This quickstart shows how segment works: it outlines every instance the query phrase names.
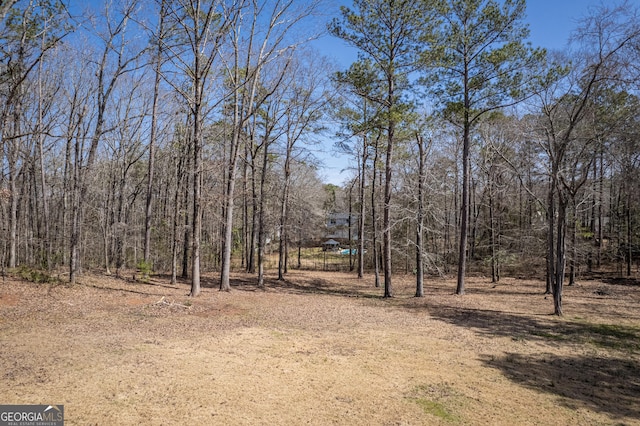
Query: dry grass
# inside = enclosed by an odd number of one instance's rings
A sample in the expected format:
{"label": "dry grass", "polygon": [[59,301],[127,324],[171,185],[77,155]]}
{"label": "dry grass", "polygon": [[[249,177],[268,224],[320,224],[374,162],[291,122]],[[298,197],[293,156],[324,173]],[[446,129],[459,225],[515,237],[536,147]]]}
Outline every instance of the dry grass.
{"label": "dry grass", "polygon": [[412,277],[395,277],[395,299],[382,300],[370,277],[360,280],[346,274],[292,272],[285,283],[270,279],[265,290],[256,289],[253,276],[235,275],[231,293],[218,292],[216,278],[207,278],[202,296],[189,299],[187,282],[172,286],[165,278],[154,277],[149,284],[88,275],[75,287],[8,280],[0,286],[0,404],[64,404],[67,425],[135,425],[160,424],[283,425],[306,424],[372,425],[475,424],[507,425],[640,424],[640,287],[634,282],[583,281],[565,291],[565,318],[551,316],[552,300],[544,298],[542,282],[507,279],[496,286],[481,278],[469,278],[466,296],[453,296],[454,281],[442,279],[427,281],[424,299],[414,299]]}

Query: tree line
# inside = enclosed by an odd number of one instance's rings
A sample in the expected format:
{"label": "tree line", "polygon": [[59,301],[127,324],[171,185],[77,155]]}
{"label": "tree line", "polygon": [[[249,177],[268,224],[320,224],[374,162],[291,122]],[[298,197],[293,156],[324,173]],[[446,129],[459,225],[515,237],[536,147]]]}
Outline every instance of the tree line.
{"label": "tree line", "polygon": [[[190,278],[192,297],[200,293],[202,269],[220,273],[220,290],[229,290],[232,267],[257,274],[258,285],[263,287],[267,254],[277,251],[279,279],[283,279],[297,251],[322,241],[327,212],[349,212],[358,249],[349,252],[359,277],[370,269],[387,297],[393,297],[392,274],[402,270],[416,274],[416,296],[422,296],[425,273],[457,273],[457,293],[464,293],[468,268],[487,270],[496,282],[502,274],[545,268],[546,291],[554,295],[555,313],[562,315],[562,290],[566,276],[572,285],[578,272],[620,265],[629,276],[638,253],[637,59],[640,47],[640,21],[630,4],[596,7],[578,23],[567,51],[551,52],[528,45],[525,0],[355,0],[338,15],[320,0],[131,0],[100,4],[94,9],[56,0],[11,0],[0,7],[0,129],[4,156],[0,198],[2,268],[28,267],[65,273],[72,284],[85,268],[99,268],[118,274],[130,267]],[[353,171],[342,187],[323,184],[317,149],[332,135],[338,151],[352,158]],[[313,49],[313,40],[327,32],[358,49],[358,60],[344,71]]]}
{"label": "tree line", "polygon": [[[578,23],[566,52],[548,52],[527,42],[529,31],[524,21],[526,10],[525,0],[440,0],[413,2],[357,0],[329,25],[330,32],[358,49],[361,55],[348,69],[335,75],[340,86],[353,95],[341,114],[344,138],[343,148],[354,155],[359,169],[354,175],[361,219],[382,236],[382,243],[374,247],[374,271],[384,270],[384,296],[392,296],[392,260],[404,259],[406,270],[416,273],[416,296],[421,296],[425,266],[437,272],[457,266],[457,294],[464,294],[468,258],[476,265],[484,262],[495,282],[506,267],[519,265],[519,271],[536,269],[536,259],[545,259],[546,293],[553,294],[555,314],[562,315],[562,293],[566,276],[573,285],[577,271],[625,262],[627,275],[631,275],[632,261],[637,255],[638,149],[634,134],[638,128],[637,100],[640,24],[636,10],[628,3],[595,7]],[[367,192],[374,192],[376,181],[385,188],[369,202]],[[365,208],[372,214],[366,219]]]}

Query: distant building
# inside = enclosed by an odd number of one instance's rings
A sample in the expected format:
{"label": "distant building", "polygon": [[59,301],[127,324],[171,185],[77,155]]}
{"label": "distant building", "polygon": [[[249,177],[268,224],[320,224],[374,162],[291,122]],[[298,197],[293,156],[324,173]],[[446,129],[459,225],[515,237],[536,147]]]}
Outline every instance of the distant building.
{"label": "distant building", "polygon": [[351,240],[358,240],[358,229],[357,231],[358,218],[356,214],[342,213],[329,213],[327,217],[325,237],[329,239],[342,240],[349,240],[349,228],[351,228]]}

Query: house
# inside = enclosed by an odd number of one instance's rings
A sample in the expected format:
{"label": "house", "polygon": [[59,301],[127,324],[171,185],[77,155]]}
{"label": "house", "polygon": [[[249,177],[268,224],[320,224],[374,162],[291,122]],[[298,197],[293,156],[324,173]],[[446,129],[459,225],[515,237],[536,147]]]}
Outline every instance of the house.
{"label": "house", "polygon": [[357,228],[358,222],[358,218],[356,214],[342,213],[335,212],[327,214],[325,237],[329,239],[342,240],[349,240],[349,236],[351,235],[351,240],[358,240],[358,232]]}

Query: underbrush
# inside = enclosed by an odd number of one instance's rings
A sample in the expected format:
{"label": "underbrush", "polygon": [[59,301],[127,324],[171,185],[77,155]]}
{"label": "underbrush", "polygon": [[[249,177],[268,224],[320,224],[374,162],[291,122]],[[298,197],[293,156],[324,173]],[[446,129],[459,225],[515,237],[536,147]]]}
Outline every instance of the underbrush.
{"label": "underbrush", "polygon": [[13,273],[12,274],[17,276],[24,280],[35,283],[39,284],[43,283],[50,284],[56,284],[60,283],[60,279],[56,276],[47,271],[29,267],[24,265],[18,267],[15,271],[9,271]]}

